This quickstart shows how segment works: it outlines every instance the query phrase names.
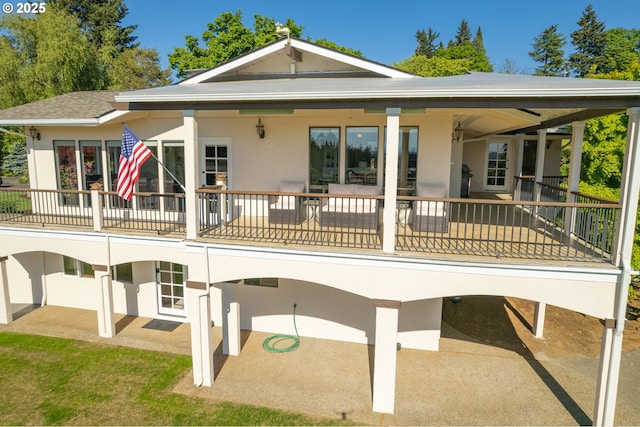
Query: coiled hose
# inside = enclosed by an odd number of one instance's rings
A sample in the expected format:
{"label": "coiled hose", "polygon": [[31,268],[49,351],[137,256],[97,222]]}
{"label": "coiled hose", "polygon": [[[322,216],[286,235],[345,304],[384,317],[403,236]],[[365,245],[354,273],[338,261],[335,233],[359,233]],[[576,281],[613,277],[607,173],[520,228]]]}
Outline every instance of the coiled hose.
{"label": "coiled hose", "polygon": [[[263,341],[263,349],[268,352],[273,353],[283,353],[290,352],[298,348],[300,344],[300,339],[297,328],[296,321],[296,308],[297,304],[293,304],[293,318],[294,328],[297,335],[277,334],[272,336],[268,338]],[[278,345],[283,342],[289,340],[294,342],[290,345],[284,348]]]}

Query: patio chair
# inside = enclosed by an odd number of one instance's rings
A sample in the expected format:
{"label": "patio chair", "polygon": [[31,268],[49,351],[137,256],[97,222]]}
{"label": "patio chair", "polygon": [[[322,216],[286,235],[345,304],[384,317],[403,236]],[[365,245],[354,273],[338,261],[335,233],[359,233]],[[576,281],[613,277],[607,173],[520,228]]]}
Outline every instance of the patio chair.
{"label": "patio chair", "polygon": [[[413,206],[412,221],[412,229],[415,231],[440,232],[444,233],[448,231],[448,205],[446,201],[430,200],[419,200],[414,202]],[[441,185],[420,183],[416,186],[416,197],[424,197],[442,199],[447,197],[447,188]]]}
{"label": "patio chair", "polygon": [[[269,204],[269,222],[275,224],[300,224],[304,218],[304,213],[302,207],[302,198],[298,196],[288,195],[280,195],[273,198]],[[305,193],[305,182],[289,182],[285,181],[280,183],[279,192],[284,193]]]}

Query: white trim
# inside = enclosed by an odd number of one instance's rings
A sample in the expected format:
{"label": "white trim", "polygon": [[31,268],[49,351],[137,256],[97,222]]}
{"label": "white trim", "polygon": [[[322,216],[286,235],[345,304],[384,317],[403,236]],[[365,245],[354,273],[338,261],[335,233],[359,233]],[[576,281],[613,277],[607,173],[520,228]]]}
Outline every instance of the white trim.
{"label": "white trim", "polygon": [[[296,39],[290,39],[291,46],[298,49],[344,63],[392,78],[414,78],[412,74],[367,60],[359,58]],[[238,58],[184,80],[177,85],[192,85],[204,82],[212,78],[233,70],[278,51],[287,45],[287,38],[254,51]]]}
{"label": "white trim", "polygon": [[51,119],[0,119],[0,125],[25,126],[97,126],[117,119],[131,112],[126,110],[124,111],[111,111],[102,116],[95,118]]}

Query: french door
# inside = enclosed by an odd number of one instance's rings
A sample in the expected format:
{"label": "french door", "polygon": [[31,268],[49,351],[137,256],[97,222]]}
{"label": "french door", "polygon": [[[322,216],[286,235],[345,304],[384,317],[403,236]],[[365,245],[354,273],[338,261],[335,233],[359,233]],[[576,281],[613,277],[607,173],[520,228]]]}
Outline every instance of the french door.
{"label": "french door", "polygon": [[184,317],[186,316],[185,295],[185,287],[186,267],[182,265],[169,262],[156,262],[156,275],[158,306],[158,314]]}
{"label": "french door", "polygon": [[487,151],[486,170],[487,172],[484,189],[487,191],[494,191],[498,192],[507,190],[508,156],[508,151],[509,144],[502,142],[491,142],[488,144]]}

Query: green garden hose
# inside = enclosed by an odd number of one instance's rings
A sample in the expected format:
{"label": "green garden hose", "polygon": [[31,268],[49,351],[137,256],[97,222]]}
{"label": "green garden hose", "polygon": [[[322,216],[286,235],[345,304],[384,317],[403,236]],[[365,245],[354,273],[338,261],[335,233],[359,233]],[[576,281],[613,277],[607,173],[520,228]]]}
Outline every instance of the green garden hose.
{"label": "green garden hose", "polygon": [[[296,308],[297,304],[293,304],[293,318],[294,328],[297,335],[277,334],[272,336],[268,338],[263,341],[263,349],[268,352],[275,353],[281,353],[290,352],[298,348],[300,344],[300,339],[297,328],[295,314],[296,316]],[[294,341],[293,343],[287,347],[277,347],[280,343],[288,340]]]}

